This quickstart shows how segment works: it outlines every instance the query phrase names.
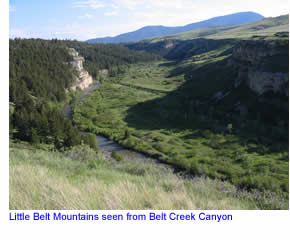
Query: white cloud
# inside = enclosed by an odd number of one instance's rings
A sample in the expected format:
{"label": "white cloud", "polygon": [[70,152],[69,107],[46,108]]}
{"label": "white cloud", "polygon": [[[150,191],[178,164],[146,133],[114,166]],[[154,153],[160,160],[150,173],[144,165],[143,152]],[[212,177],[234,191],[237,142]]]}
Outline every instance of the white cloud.
{"label": "white cloud", "polygon": [[151,6],[151,8],[160,9],[186,9],[190,8],[191,10],[194,6],[193,1],[187,0],[174,0],[160,1],[148,0],[147,6]]}
{"label": "white cloud", "polygon": [[[287,14],[288,8],[287,0],[276,0],[275,3],[271,0],[245,0],[241,1],[223,0],[216,1],[212,0],[168,0],[164,1],[150,0],[142,1],[144,0],[136,0],[139,5],[132,14],[137,22],[144,23],[144,26],[149,25],[179,26],[205,20],[213,17],[246,11],[253,11],[261,14],[266,17]],[[125,2],[120,0],[123,4]]]}
{"label": "white cloud", "polygon": [[29,38],[29,35],[25,30],[21,29],[10,29],[9,32],[9,38]]}
{"label": "white cloud", "polygon": [[75,8],[89,8],[93,9],[104,8],[105,6],[102,2],[95,0],[90,0],[86,1],[79,1],[73,2],[73,3],[72,7]]}
{"label": "white cloud", "polygon": [[144,5],[145,0],[114,0],[114,5],[117,6],[128,9],[129,10],[135,10],[140,6]]}
{"label": "white cloud", "polygon": [[41,32],[31,34],[31,37],[36,37],[48,39],[54,38],[63,39],[71,39],[86,40],[98,37],[115,36],[125,32],[127,32],[133,29],[136,30],[143,26],[138,23],[132,24],[115,24],[67,24],[57,29],[53,29],[49,28],[45,29]]}
{"label": "white cloud", "polygon": [[115,9],[119,9],[121,7],[113,3],[111,4],[111,8]]}
{"label": "white cloud", "polygon": [[80,19],[94,19],[95,17],[96,16],[88,13],[83,14],[85,15],[79,16],[77,17]]}
{"label": "white cloud", "polygon": [[51,34],[54,35],[63,35],[70,34],[74,34],[74,32],[70,31],[66,31],[68,32],[55,32]]}
{"label": "white cloud", "polygon": [[112,11],[110,12],[105,12],[104,15],[107,16],[117,16],[120,14],[116,11]]}
{"label": "white cloud", "polygon": [[157,0],[113,0],[113,5],[116,6],[124,8],[130,10],[137,10],[135,9],[141,10],[152,9],[156,9],[160,10],[160,8],[164,9],[168,9],[172,8],[173,9],[192,8],[193,2],[195,1],[189,0],[165,0],[167,1]]}
{"label": "white cloud", "polygon": [[16,12],[16,6],[12,5],[9,5],[9,12]]}
{"label": "white cloud", "polygon": [[94,17],[95,16],[88,13],[87,12],[84,16],[89,19],[93,19]]}

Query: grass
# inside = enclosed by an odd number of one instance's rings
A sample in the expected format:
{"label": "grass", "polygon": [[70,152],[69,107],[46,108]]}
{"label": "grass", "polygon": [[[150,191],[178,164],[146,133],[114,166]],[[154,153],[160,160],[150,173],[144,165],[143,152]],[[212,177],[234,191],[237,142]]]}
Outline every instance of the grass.
{"label": "grass", "polygon": [[[272,151],[267,147],[256,143],[255,136],[247,136],[239,134],[232,134],[225,129],[216,131],[217,123],[206,122],[211,114],[209,110],[205,116],[200,115],[196,112],[191,112],[192,116],[184,114],[188,105],[181,102],[182,98],[178,98],[180,88],[173,94],[168,94],[148,91],[148,89],[138,89],[122,85],[123,81],[128,82],[129,76],[120,79],[118,83],[113,83],[108,80],[89,97],[77,105],[74,111],[74,119],[82,128],[95,133],[104,135],[129,148],[134,149],[186,170],[197,176],[205,175],[215,179],[226,180],[242,188],[273,192],[278,195],[283,195],[286,200],[289,192],[288,170],[289,166],[288,159],[288,150],[283,148],[277,151]],[[208,88],[201,88],[196,82],[196,87],[191,86],[182,91],[185,96],[194,95],[201,97],[209,93],[203,91],[213,92],[222,86],[222,82],[215,81],[215,74],[211,79],[204,79],[204,83]],[[214,51],[207,53],[208,57],[203,54],[198,57],[204,61],[198,68],[224,61]],[[162,75],[166,75],[174,90],[175,83],[170,75],[171,68],[163,68]],[[140,78],[136,78],[130,83],[148,88],[152,87]],[[225,74],[223,79],[226,90],[227,80],[231,81],[232,77]],[[149,68],[144,64],[142,69],[138,64],[138,72],[146,72]],[[217,67],[217,75],[222,76],[221,68]],[[159,70],[149,70],[154,73]],[[152,79],[151,85],[155,83]],[[155,63],[155,67],[160,66]]]}
{"label": "grass", "polygon": [[184,81],[184,77],[181,75],[170,78],[168,69],[174,70],[174,66],[170,67],[166,66],[169,62],[161,61],[162,62],[142,63],[130,65],[130,67],[126,73],[122,74],[115,78],[109,79],[112,81],[116,81],[117,83],[129,86],[138,87],[150,90],[154,90],[162,92],[169,92],[175,89],[181,85]]}
{"label": "grass", "polygon": [[[287,208],[287,202],[282,202],[278,199],[268,198],[257,193],[251,193],[239,191],[231,184],[217,180],[212,180],[203,177],[190,179],[183,179],[173,174],[168,170],[148,164],[129,164],[112,161],[104,161],[100,155],[95,155],[95,164],[91,166],[90,161],[80,161],[71,159],[63,153],[44,150],[25,144],[10,144],[10,209],[20,210],[29,209],[46,209],[78,210],[83,209],[87,210],[108,209],[258,209],[262,207],[275,205],[281,208]],[[83,152],[86,148],[82,146],[79,151]]]}

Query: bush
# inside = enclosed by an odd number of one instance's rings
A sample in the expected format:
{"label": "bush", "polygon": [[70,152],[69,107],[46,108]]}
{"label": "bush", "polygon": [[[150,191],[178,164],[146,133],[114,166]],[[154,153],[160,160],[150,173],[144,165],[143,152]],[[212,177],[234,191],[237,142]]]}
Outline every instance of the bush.
{"label": "bush", "polygon": [[199,165],[198,160],[194,159],[193,158],[190,164],[190,170],[193,175],[201,175],[202,173],[202,171]]}
{"label": "bush", "polygon": [[111,157],[117,161],[119,162],[124,161],[124,156],[119,153],[114,151],[113,153],[112,151]]}
{"label": "bush", "polygon": [[80,162],[89,163],[95,161],[101,160],[101,157],[99,153],[97,153],[93,150],[87,145],[84,144],[82,145],[75,146],[69,150],[65,152],[65,156],[73,160],[82,161]]}
{"label": "bush", "polygon": [[166,154],[170,152],[170,148],[165,144],[159,143],[155,144],[152,146],[157,150],[161,152]]}
{"label": "bush", "polygon": [[40,137],[39,137],[35,128],[32,128],[31,139],[32,144],[35,144],[36,145],[40,143]]}
{"label": "bush", "polygon": [[212,137],[212,132],[209,130],[205,130],[201,131],[201,134],[204,138],[209,139]]}
{"label": "bush", "polygon": [[82,135],[81,138],[84,144],[86,144],[96,151],[98,151],[99,150],[97,144],[98,144],[97,139],[95,134],[89,133],[86,135]]}

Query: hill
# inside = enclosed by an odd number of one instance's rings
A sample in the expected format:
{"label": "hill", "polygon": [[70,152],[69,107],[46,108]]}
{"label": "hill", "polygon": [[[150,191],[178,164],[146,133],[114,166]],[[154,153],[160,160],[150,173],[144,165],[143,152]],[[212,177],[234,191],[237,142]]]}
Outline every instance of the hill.
{"label": "hill", "polygon": [[262,15],[252,12],[240,12],[242,13],[237,13],[213,18],[203,21],[182,26],[177,27],[155,26],[146,26],[142,28],[132,32],[122,34],[115,37],[98,38],[87,40],[88,43],[118,43],[133,42],[155,37],[162,36],[184,32],[205,28],[212,27],[218,27],[242,24],[245,24],[263,19],[264,18]]}
{"label": "hill", "polygon": [[196,30],[183,33],[148,39],[134,43],[127,43],[126,46],[133,50],[139,50],[159,54],[167,58],[173,59],[176,53],[180,54],[185,51],[192,49],[192,45],[198,46],[193,42],[199,42],[203,43],[207,42],[216,43],[220,41],[215,40],[221,40],[220,42],[237,42],[240,40],[260,39],[269,40],[274,40],[280,38],[279,36],[283,33],[287,34],[289,30],[289,15],[284,15],[273,18],[267,18],[253,23],[241,25],[222,27],[213,27]]}
{"label": "hill", "polygon": [[180,33],[171,35],[144,40],[144,42],[148,42],[152,43],[167,40],[189,40],[199,38],[222,39],[230,38],[235,39],[246,39],[250,38],[254,36],[261,36],[268,37],[273,35],[278,32],[289,32],[289,15],[282,15],[282,16],[271,18],[265,18],[259,21],[247,24],[231,26],[223,27],[214,27],[204,28],[197,30],[189,31],[184,33]]}

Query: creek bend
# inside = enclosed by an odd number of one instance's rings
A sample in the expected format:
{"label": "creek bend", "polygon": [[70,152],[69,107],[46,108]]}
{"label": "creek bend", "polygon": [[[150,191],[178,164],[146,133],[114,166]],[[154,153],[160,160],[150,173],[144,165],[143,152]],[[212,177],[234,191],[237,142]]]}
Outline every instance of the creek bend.
{"label": "creek bend", "polygon": [[[134,150],[128,149],[124,147],[118,143],[108,138],[101,135],[96,135],[97,139],[97,145],[103,154],[105,158],[110,158],[112,153],[116,152],[124,156],[128,162],[146,163],[150,163],[168,170],[169,171],[176,172],[180,172],[180,169],[176,168],[170,164],[164,163],[156,159]],[[77,103],[84,99],[85,97],[90,95],[95,89],[101,85],[100,82],[95,82],[97,83],[94,83],[82,93],[80,95],[77,99],[76,102]],[[72,108],[70,104],[66,104],[63,109],[65,117],[68,119],[72,120]],[[81,134],[87,134],[87,132],[81,131]]]}

